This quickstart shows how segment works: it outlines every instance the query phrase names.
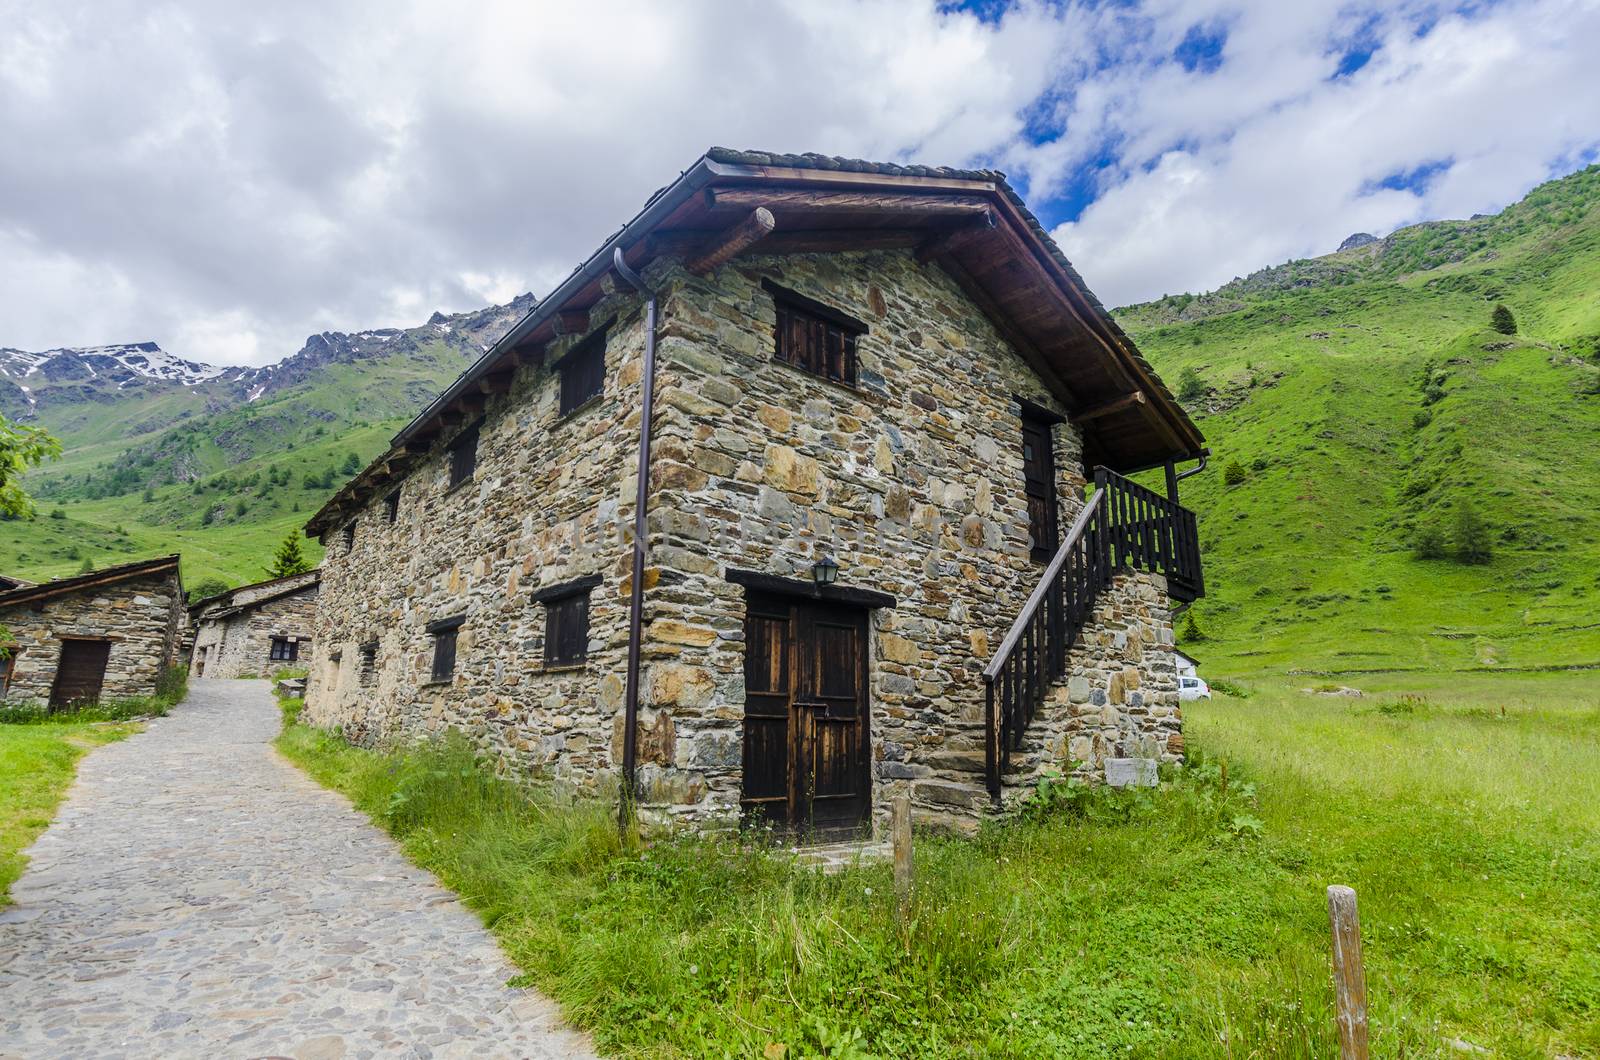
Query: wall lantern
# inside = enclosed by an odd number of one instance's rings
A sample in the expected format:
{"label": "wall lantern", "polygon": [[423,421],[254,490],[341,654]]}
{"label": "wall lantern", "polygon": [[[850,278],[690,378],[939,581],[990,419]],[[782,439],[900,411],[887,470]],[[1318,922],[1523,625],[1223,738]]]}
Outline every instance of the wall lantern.
{"label": "wall lantern", "polygon": [[838,565],[831,557],[824,555],[813,564],[812,573],[814,584],[821,586],[831,585],[836,581],[839,569]]}

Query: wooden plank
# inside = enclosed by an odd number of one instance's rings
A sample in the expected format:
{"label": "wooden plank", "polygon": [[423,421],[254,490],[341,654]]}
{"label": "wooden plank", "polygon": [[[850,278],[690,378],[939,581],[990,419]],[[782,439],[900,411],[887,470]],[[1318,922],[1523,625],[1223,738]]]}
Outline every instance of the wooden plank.
{"label": "wooden plank", "polygon": [[1347,886],[1333,885],[1326,888],[1332,939],[1332,962],[1341,1060],[1368,1060],[1368,1027],[1357,901],[1355,891]]}
{"label": "wooden plank", "polygon": [[589,322],[589,310],[585,309],[561,309],[552,317],[556,335],[565,335],[582,334],[588,330]]}
{"label": "wooden plank", "polygon": [[703,276],[763,240],[775,230],[776,223],[772,213],[764,207],[757,207],[742,221],[727,232],[713,245],[706,248],[686,263],[687,270],[693,274]]}
{"label": "wooden plank", "polygon": [[713,188],[705,190],[708,208],[750,210],[761,206],[776,212],[816,212],[845,213],[856,212],[945,216],[978,216],[989,210],[989,200],[979,196],[912,193],[870,190],[830,190],[767,188]]}

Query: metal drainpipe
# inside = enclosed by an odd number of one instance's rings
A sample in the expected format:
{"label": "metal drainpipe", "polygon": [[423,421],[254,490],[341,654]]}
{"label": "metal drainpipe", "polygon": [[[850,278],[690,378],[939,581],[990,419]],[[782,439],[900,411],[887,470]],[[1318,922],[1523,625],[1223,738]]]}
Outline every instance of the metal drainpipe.
{"label": "metal drainpipe", "polygon": [[622,784],[618,815],[619,832],[626,834],[634,813],[636,796],[635,781],[642,629],[643,585],[646,560],[646,508],[648,495],[655,366],[657,303],[656,293],[625,262],[619,246],[613,250],[613,266],[620,277],[646,299],[644,359],[642,377],[642,399],[630,598],[628,651],[625,685]]}

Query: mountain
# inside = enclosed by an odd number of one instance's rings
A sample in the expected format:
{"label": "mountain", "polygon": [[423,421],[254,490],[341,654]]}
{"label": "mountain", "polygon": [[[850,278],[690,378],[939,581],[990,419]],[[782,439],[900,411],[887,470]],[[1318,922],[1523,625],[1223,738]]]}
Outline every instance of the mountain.
{"label": "mountain", "polygon": [[392,433],[535,304],[532,294],[509,303],[454,315],[436,313],[420,327],[312,334],[299,351],[272,365],[219,367],[174,356],[151,342],[32,352],[0,348],[0,414],[21,423],[43,426],[63,440],[63,458],[28,476],[40,513],[31,521],[0,522],[0,571],[35,578],[71,573],[85,563],[100,565],[141,554],[183,550],[187,580],[221,577],[236,584],[259,576],[273,545],[324,500],[348,473],[381,451]]}
{"label": "mountain", "polygon": [[[1375,670],[1543,668],[1600,662],[1600,169],[1593,166],[1535,189],[1498,215],[1414,225],[1370,241],[1354,238],[1333,254],[1266,268],[1206,294],[1172,296],[1117,311],[1118,318],[1196,417],[1214,449],[1209,470],[1182,483],[1182,500],[1199,514],[1209,593],[1192,612],[1204,640],[1185,645],[1224,671],[1307,669],[1337,674]],[[1463,505],[1482,523],[1492,557],[1485,565],[1454,560]],[[1490,326],[1497,304],[1513,312],[1516,333],[1504,335]],[[1417,558],[1428,537],[1442,538],[1444,557]]]}

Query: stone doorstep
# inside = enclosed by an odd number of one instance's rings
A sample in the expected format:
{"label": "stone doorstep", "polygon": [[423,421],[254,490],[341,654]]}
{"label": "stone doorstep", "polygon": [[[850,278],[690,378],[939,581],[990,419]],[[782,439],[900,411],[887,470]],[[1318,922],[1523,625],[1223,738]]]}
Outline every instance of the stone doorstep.
{"label": "stone doorstep", "polygon": [[892,845],[888,841],[853,840],[815,846],[791,848],[799,865],[816,868],[826,874],[835,874],[849,867],[891,860],[893,855]]}

